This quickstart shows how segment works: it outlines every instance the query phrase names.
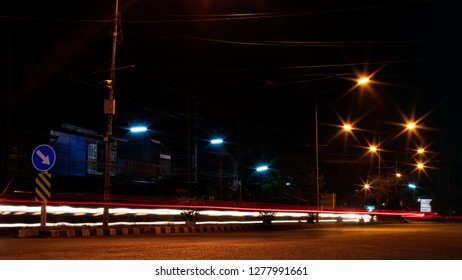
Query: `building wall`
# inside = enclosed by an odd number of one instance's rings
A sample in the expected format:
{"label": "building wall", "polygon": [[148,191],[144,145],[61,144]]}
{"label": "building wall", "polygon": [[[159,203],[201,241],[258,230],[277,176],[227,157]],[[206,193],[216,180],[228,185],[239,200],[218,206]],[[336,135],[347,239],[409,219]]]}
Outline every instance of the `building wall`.
{"label": "building wall", "polygon": [[53,167],[53,173],[58,175],[73,176],[87,176],[87,137],[80,135],[75,135],[53,130],[52,129],[51,134],[57,137],[56,142],[52,143],[51,145],[55,151],[56,155],[56,161]]}
{"label": "building wall", "polygon": [[[56,162],[53,168],[52,172],[57,175],[72,176],[103,175],[106,155],[105,144],[97,134],[85,129],[71,126],[67,126],[62,131],[52,130],[51,134],[55,140],[51,145],[55,150],[56,154]],[[161,143],[158,141],[153,141],[147,134],[139,136],[132,137],[125,139],[115,139],[112,146],[111,161],[111,176],[119,176],[145,178],[150,178],[158,176],[170,176],[170,155],[161,154]]]}

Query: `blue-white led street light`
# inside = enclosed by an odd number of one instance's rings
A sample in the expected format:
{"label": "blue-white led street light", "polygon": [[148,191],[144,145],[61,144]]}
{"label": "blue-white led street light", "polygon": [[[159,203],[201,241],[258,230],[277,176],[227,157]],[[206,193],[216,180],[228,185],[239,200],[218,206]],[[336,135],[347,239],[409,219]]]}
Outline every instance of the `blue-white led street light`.
{"label": "blue-white led street light", "polygon": [[268,170],[268,166],[264,165],[257,167],[256,170],[258,172],[262,172]]}
{"label": "blue-white led street light", "polygon": [[223,139],[219,138],[214,138],[216,139],[213,139],[209,142],[214,145],[221,144],[223,143]]}
{"label": "blue-white led street light", "polygon": [[131,127],[130,130],[130,132],[134,133],[138,133],[147,131],[147,127],[141,126],[134,126],[136,127]]}

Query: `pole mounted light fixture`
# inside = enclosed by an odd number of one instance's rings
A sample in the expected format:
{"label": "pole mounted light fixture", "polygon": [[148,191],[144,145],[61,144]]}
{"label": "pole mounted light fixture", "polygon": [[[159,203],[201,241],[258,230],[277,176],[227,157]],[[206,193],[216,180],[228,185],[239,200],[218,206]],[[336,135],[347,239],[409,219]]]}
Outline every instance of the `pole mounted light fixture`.
{"label": "pole mounted light fixture", "polygon": [[260,166],[255,169],[257,170],[255,171],[260,172],[268,170],[268,166],[264,165],[262,166]]}
{"label": "pole mounted light fixture", "polygon": [[147,131],[147,127],[141,126],[135,126],[137,127],[132,127],[130,128],[130,132],[134,133],[138,133]]}
{"label": "pole mounted light fixture", "polygon": [[369,77],[361,77],[363,78],[359,78],[357,82],[358,85],[364,85],[368,84],[370,80]]}
{"label": "pole mounted light fixture", "polygon": [[214,145],[221,144],[223,143],[223,139],[217,138],[215,139],[213,139],[209,142]]}

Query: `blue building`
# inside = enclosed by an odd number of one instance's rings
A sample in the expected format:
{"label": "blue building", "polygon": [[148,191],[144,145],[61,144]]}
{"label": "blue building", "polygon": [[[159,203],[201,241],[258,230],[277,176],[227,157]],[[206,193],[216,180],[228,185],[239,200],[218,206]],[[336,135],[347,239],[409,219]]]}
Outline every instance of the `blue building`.
{"label": "blue building", "polygon": [[[55,149],[56,155],[56,162],[53,168],[52,172],[57,175],[68,176],[78,176],[103,175],[106,156],[106,146],[103,140],[103,136],[92,130],[87,129],[67,124],[63,124],[60,130],[51,130],[50,135],[53,142],[49,144]],[[114,142],[112,146],[111,159],[111,176],[118,176],[148,179],[160,176],[169,177],[171,173],[171,155],[169,150],[158,140],[152,139],[148,133],[130,134],[126,137],[113,137]]]}

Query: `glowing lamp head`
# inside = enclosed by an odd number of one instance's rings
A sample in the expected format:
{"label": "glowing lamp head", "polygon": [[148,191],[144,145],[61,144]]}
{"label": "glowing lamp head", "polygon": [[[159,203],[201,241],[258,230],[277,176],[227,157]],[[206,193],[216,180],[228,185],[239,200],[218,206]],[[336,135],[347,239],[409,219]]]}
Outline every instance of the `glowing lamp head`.
{"label": "glowing lamp head", "polygon": [[344,130],[347,131],[351,131],[353,129],[351,125],[349,124],[344,124],[343,127]]}
{"label": "glowing lamp head", "polygon": [[368,77],[361,77],[363,78],[359,78],[357,82],[358,85],[364,85],[368,84],[370,80],[369,79]]}
{"label": "glowing lamp head", "polygon": [[221,144],[223,143],[223,139],[215,138],[217,139],[213,139],[209,142],[214,145]]}
{"label": "glowing lamp head", "polygon": [[138,126],[130,128],[130,132],[135,133],[139,133],[147,131],[147,127],[141,126]]}
{"label": "glowing lamp head", "polygon": [[268,170],[268,166],[264,165],[262,166],[260,166],[255,169],[257,170],[255,171],[260,172]]}
{"label": "glowing lamp head", "polygon": [[406,128],[409,130],[412,130],[416,128],[416,123],[412,122],[410,122],[406,124]]}

